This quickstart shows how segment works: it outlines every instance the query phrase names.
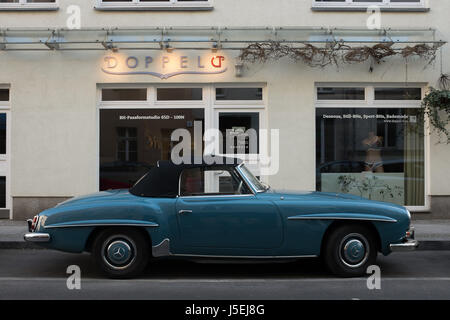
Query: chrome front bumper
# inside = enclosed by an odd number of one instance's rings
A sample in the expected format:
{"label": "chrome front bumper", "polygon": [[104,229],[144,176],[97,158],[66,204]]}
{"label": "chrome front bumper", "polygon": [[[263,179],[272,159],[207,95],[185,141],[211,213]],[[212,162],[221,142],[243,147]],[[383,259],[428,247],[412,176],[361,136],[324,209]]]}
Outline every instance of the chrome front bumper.
{"label": "chrome front bumper", "polygon": [[406,236],[404,242],[396,244],[390,244],[390,248],[392,252],[407,251],[412,251],[416,250],[419,245],[418,241],[414,239],[415,237],[415,233],[414,228],[411,227],[410,230],[407,231]]}
{"label": "chrome front bumper", "polygon": [[50,235],[46,233],[28,233],[24,235],[24,240],[28,242],[50,242]]}
{"label": "chrome front bumper", "polygon": [[396,244],[390,244],[390,248],[392,252],[405,251],[412,251],[416,250],[419,244],[420,243],[416,240],[410,239],[406,241],[407,242]]}

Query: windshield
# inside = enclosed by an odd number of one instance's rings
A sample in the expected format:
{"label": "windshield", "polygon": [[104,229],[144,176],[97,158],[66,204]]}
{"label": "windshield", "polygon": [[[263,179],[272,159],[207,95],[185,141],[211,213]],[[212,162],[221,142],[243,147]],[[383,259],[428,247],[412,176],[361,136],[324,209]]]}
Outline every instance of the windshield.
{"label": "windshield", "polygon": [[265,191],[270,188],[269,187],[260,182],[250,171],[245,165],[238,166],[240,171],[246,179],[254,188],[257,192],[261,192]]}

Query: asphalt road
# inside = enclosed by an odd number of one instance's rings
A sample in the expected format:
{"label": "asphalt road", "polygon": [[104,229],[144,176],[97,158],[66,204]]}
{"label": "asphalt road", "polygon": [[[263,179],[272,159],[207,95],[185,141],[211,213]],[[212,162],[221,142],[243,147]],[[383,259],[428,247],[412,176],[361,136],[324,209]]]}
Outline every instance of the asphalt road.
{"label": "asphalt road", "polygon": [[[144,275],[134,280],[113,280],[107,279],[99,275],[88,254],[77,255],[45,250],[0,250],[0,300],[19,299],[102,299],[203,300],[229,299],[236,300],[264,300],[268,299],[297,300],[307,300],[336,299],[340,300],[415,299],[441,299],[450,300],[450,251],[421,251],[393,254],[387,257],[379,256],[377,263],[381,270],[381,290],[368,290],[367,285],[367,277],[344,279],[331,276],[318,259],[303,259],[299,261],[286,263],[242,264],[218,264],[160,260],[152,263]],[[65,271],[69,265],[78,265],[81,270],[81,290],[68,290],[66,283],[68,276]]]}

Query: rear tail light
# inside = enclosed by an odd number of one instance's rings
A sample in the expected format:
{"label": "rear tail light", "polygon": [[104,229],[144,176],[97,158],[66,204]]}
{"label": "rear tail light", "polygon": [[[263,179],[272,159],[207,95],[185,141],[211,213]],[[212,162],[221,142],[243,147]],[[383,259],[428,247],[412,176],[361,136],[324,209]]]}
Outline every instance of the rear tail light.
{"label": "rear tail light", "polygon": [[38,216],[34,216],[33,220],[32,218],[31,228],[30,228],[33,233],[36,229],[39,218]]}

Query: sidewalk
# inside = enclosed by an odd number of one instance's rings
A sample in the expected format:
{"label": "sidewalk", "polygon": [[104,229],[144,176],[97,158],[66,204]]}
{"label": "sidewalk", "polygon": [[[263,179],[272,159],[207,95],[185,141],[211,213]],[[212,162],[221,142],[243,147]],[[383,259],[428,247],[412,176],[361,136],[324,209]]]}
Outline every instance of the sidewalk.
{"label": "sidewalk", "polygon": [[[412,224],[415,228],[416,234],[415,238],[421,242],[420,248],[423,250],[450,250],[450,220],[413,220]],[[0,249],[33,249],[42,248],[34,244],[25,242],[23,239],[23,235],[28,232],[27,227],[27,223],[24,221],[20,221],[0,220]]]}

